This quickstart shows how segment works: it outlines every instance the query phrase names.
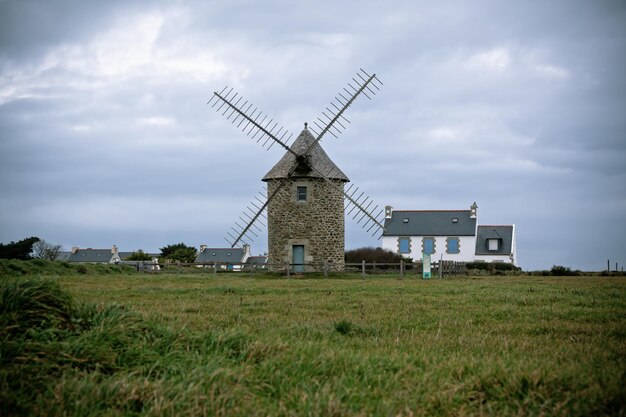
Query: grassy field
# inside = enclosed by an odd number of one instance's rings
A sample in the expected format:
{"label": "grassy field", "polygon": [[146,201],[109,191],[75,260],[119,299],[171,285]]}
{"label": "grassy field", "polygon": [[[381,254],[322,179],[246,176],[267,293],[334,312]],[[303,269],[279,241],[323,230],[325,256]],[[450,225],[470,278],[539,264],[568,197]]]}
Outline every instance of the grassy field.
{"label": "grassy field", "polygon": [[[389,415],[552,415],[575,416],[626,414],[626,278],[575,277],[499,277],[461,278],[428,281],[371,276],[366,279],[251,279],[246,275],[128,275],[74,275],[57,278],[61,288],[79,301],[98,305],[90,319],[93,324],[77,337],[96,339],[100,345],[94,354],[73,346],[69,356],[92,365],[73,365],[54,377],[55,387],[40,388],[35,409],[51,415]],[[100,327],[107,337],[90,334]],[[68,347],[78,342],[69,335]]]}

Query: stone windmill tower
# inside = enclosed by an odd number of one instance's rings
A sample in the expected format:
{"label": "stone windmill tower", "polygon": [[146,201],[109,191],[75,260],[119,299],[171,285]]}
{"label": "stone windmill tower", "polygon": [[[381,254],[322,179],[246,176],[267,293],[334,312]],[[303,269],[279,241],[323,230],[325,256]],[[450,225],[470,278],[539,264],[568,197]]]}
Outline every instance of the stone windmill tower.
{"label": "stone windmill tower", "polygon": [[361,70],[348,85],[313,123],[312,128],[305,123],[304,129],[290,145],[291,135],[271,119],[267,122],[267,117],[255,108],[231,89],[225,93],[227,88],[215,93],[209,104],[215,100],[214,107],[225,116],[255,140],[268,149],[277,144],[285,149],[285,154],[262,179],[267,185],[267,193],[262,193],[252,201],[240,217],[226,239],[234,247],[258,236],[264,221],[268,231],[268,261],[271,269],[281,269],[290,264],[295,272],[304,272],[309,264],[315,267],[324,265],[333,270],[344,269],[345,219],[346,211],[369,232],[373,231],[373,235],[382,231],[383,210],[373,205],[372,200],[352,184],[347,189],[343,189],[349,179],[332,161],[320,145],[321,138],[327,133],[337,137],[349,122],[343,114],[359,95],[371,98],[382,83],[373,75]]}

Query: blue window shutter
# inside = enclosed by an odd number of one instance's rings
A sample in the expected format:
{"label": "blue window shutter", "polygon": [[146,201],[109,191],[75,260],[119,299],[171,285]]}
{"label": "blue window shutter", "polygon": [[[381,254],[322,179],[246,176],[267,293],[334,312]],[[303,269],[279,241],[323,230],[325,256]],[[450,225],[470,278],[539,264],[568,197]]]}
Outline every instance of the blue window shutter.
{"label": "blue window shutter", "polygon": [[407,238],[399,238],[399,252],[404,254],[405,253],[409,253],[409,239]]}
{"label": "blue window shutter", "polygon": [[448,253],[457,253],[459,252],[458,239],[454,238],[449,238],[447,242],[448,244]]}
{"label": "blue window shutter", "polygon": [[433,254],[434,250],[434,243],[432,238],[424,238],[423,244],[424,248],[424,253],[427,254]]}

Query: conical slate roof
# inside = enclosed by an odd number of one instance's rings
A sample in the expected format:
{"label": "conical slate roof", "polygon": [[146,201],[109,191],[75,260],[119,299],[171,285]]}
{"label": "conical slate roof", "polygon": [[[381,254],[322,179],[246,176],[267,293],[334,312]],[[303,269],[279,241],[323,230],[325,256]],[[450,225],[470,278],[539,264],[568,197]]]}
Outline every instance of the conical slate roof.
{"label": "conical slate roof", "polygon": [[[348,182],[349,180],[345,174],[335,165],[322,148],[318,141],[309,152],[311,165],[314,168],[306,174],[294,172],[291,176],[293,178],[323,178],[320,174],[320,172],[330,179]],[[262,181],[287,178],[296,164],[296,157],[290,152],[286,152],[279,162],[263,177]],[[316,140],[306,127],[304,129],[290,147],[296,154],[300,155],[306,151]]]}

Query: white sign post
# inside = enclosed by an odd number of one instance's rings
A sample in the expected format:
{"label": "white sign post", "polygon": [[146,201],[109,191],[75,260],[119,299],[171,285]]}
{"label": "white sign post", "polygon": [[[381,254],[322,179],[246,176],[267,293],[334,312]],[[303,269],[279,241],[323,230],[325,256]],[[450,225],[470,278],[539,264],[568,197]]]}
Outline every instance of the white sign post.
{"label": "white sign post", "polygon": [[423,279],[430,279],[431,277],[431,258],[430,254],[423,253]]}

